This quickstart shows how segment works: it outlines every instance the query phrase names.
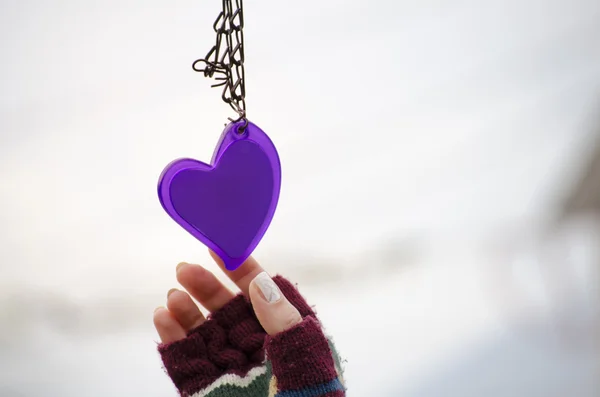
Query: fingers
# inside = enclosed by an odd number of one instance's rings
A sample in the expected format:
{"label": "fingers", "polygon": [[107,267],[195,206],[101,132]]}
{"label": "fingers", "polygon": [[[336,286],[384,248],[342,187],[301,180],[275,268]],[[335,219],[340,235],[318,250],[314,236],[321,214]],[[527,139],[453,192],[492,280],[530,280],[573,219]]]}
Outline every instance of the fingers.
{"label": "fingers", "polygon": [[251,282],[249,290],[249,296],[256,315],[260,323],[267,333],[272,336],[287,330],[302,322],[302,317],[299,312],[289,301],[283,294],[279,288],[266,272],[262,272]]}
{"label": "fingers", "polygon": [[[206,319],[188,293],[173,288],[167,295],[167,308],[160,308],[155,311],[154,318],[154,324],[163,343],[171,343],[185,338],[188,332],[202,324]],[[228,289],[210,272],[200,266],[183,263],[177,266],[177,280],[201,305],[211,312],[218,310],[233,298],[234,294]]]}
{"label": "fingers", "polygon": [[204,307],[211,312],[218,310],[233,298],[234,294],[221,283],[212,273],[200,266],[182,263],[177,268],[177,279],[182,286]]}
{"label": "fingers", "polygon": [[212,251],[208,250],[211,256],[217,264],[223,271],[238,287],[247,297],[249,293],[250,284],[256,276],[264,271],[258,263],[253,257],[249,257],[240,267],[233,271],[226,270],[223,262],[219,256]]}
{"label": "fingers", "polygon": [[187,333],[202,324],[205,320],[205,318],[198,307],[187,293],[173,288],[168,294],[167,305],[168,310],[173,314],[179,323]]}
{"label": "fingers", "polygon": [[[202,324],[206,319],[191,298],[191,296],[210,312],[217,311],[235,297],[234,293],[227,288],[209,271],[200,266],[184,263],[177,265],[177,280],[190,294],[174,289],[168,292],[167,308],[157,309],[154,316],[154,324],[163,343],[169,343],[185,338],[188,332]],[[251,257],[235,271],[226,271],[223,262],[216,254],[211,251],[211,255],[217,264],[246,296],[250,294],[252,280],[264,272],[258,262]],[[285,314],[279,307],[285,308],[285,304],[275,304],[269,308],[264,310],[259,309],[268,325],[267,333],[271,329],[274,333],[283,326],[281,321],[272,322],[272,316],[279,312],[279,316]],[[260,308],[265,305],[259,303]],[[299,312],[294,307],[295,313]]]}
{"label": "fingers", "polygon": [[188,332],[202,324],[206,320],[197,306],[188,294],[182,291],[175,289],[169,291],[167,299],[167,308],[161,307],[155,310],[154,317],[154,324],[162,343],[171,343],[185,338]]}
{"label": "fingers", "polygon": [[165,308],[161,307],[155,310],[153,318],[153,321],[162,343],[170,343],[186,338],[186,333],[184,329],[171,312]]}

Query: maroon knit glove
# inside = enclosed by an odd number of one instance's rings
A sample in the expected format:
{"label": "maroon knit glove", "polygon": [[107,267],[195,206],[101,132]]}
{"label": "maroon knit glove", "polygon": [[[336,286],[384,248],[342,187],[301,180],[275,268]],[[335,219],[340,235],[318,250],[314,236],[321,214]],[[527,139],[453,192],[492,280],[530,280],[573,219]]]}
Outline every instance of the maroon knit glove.
{"label": "maroon knit glove", "polygon": [[292,284],[280,275],[273,278],[283,293],[302,315],[303,321],[286,331],[274,336],[268,336],[258,321],[248,299],[242,295],[238,295],[222,308],[211,314],[203,324],[190,332],[185,339],[169,344],[158,345],[166,371],[182,396],[207,397],[344,397],[345,393],[339,360],[332,343],[326,338],[315,313]]}

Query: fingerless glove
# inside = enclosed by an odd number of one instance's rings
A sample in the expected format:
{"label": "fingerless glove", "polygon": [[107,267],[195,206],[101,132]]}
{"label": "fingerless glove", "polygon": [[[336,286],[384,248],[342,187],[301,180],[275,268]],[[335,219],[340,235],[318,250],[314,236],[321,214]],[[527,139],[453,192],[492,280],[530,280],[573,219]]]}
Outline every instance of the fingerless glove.
{"label": "fingerless glove", "polygon": [[166,371],[182,397],[345,397],[345,390],[339,357],[332,343],[325,335],[315,313],[292,284],[280,275],[273,278],[283,293],[302,315],[303,321],[284,332],[273,336],[267,335],[255,316],[249,300],[240,294],[219,310],[211,314],[203,324],[191,331],[185,339],[168,344],[159,344],[159,351]]}

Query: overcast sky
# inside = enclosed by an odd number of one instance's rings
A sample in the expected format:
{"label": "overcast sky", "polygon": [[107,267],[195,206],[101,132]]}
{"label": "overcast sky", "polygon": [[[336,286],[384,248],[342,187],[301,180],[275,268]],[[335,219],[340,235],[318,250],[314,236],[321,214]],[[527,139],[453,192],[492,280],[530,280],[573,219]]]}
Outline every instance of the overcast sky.
{"label": "overcast sky", "polygon": [[[600,87],[600,3],[590,0],[476,2],[339,1],[290,3],[270,0],[246,3],[247,86],[249,117],[271,135],[281,154],[284,180],[278,213],[258,253],[306,251],[329,256],[345,256],[367,249],[391,234],[410,235],[479,234],[508,222],[536,219],[548,209],[571,167],[582,154]],[[210,28],[221,3],[186,0],[170,3],[155,1],[3,1],[0,20],[2,58],[0,88],[1,269],[3,282],[28,280],[57,289],[67,285],[83,293],[93,286],[101,288],[127,286],[143,271],[145,284],[153,289],[179,260],[205,259],[204,250],[163,213],[156,196],[156,181],[163,167],[175,157],[193,157],[208,161],[229,111],[209,82],[190,69],[193,60],[204,55],[215,39]]]}

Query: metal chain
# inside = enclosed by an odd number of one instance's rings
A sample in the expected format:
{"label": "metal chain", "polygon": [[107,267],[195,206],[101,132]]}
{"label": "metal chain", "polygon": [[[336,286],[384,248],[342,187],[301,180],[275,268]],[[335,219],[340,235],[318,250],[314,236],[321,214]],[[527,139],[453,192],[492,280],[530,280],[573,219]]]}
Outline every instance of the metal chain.
{"label": "metal chain", "polygon": [[228,119],[233,122],[246,120],[245,87],[244,56],[243,29],[244,24],[242,0],[222,0],[222,10],[212,26],[217,35],[216,42],[204,58],[196,60],[193,64],[193,69],[198,72],[203,72],[205,77],[213,78],[218,82],[211,87],[223,87],[222,99],[238,114],[238,120]]}

